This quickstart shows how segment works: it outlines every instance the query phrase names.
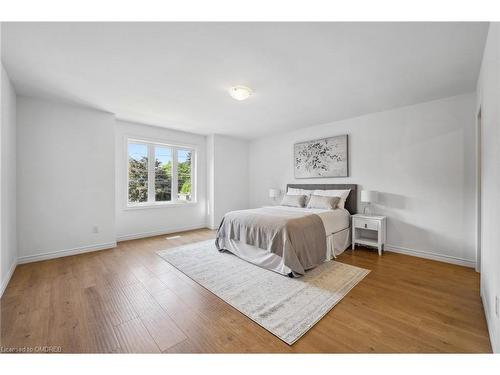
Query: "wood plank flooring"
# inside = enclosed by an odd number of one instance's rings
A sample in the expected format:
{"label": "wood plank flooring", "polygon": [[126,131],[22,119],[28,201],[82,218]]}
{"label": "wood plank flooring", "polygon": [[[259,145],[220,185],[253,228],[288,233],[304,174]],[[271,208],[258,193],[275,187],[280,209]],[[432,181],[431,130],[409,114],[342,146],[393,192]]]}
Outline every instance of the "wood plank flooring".
{"label": "wood plank flooring", "polygon": [[373,251],[365,249],[349,250],[339,257],[339,261],[369,269],[373,271],[298,342],[289,346],[180,272],[156,254],[158,250],[213,238],[214,232],[206,229],[179,233],[180,237],[169,240],[165,236],[122,242],[113,249],[18,266],[1,300],[1,347],[60,346],[62,351],[70,353],[91,352],[167,353],[264,352],[355,352],[368,353],[402,352],[447,353],[491,352],[485,319],[479,293],[479,276],[473,269],[387,252],[381,258]]}

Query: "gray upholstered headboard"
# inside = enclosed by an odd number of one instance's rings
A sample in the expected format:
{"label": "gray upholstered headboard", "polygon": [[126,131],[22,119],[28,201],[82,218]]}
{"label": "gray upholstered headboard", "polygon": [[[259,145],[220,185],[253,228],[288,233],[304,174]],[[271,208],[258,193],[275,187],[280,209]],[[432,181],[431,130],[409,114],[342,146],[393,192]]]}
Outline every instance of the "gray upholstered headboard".
{"label": "gray upholstered headboard", "polygon": [[287,188],[286,191],[288,191],[288,188],[294,188],[310,190],[341,190],[352,189],[346,201],[345,207],[352,215],[357,213],[357,184],[287,184]]}

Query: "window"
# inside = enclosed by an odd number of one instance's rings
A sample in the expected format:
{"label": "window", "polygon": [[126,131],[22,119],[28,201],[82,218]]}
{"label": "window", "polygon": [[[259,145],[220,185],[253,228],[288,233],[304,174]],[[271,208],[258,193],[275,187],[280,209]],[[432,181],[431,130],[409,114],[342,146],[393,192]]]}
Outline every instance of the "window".
{"label": "window", "polygon": [[148,154],[147,145],[141,144],[134,144],[130,143],[128,151],[129,157],[129,202],[148,202]]}
{"label": "window", "polygon": [[140,140],[128,139],[128,199],[127,203],[128,207],[159,205],[173,203],[186,203],[195,201],[194,168],[195,150],[188,147],[156,143]]}
{"label": "window", "polygon": [[191,201],[192,197],[192,190],[191,186],[192,178],[192,150],[178,149],[177,152],[177,157],[178,193],[178,200]]}

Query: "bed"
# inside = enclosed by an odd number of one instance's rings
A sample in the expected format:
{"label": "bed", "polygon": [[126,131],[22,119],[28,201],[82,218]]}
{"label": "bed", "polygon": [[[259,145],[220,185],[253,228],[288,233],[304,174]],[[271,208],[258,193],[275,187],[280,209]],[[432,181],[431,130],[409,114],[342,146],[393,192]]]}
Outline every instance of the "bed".
{"label": "bed", "polygon": [[313,191],[318,190],[350,190],[343,208],[337,208],[332,210],[313,208],[303,208],[283,206],[268,206],[255,209],[233,211],[226,213],[218,229],[216,239],[216,246],[221,251],[227,251],[251,263],[278,273],[292,277],[304,275],[306,271],[315,267],[325,261],[330,261],[350,246],[351,242],[351,224],[350,215],[357,213],[357,184],[287,184],[287,192],[298,189]]}

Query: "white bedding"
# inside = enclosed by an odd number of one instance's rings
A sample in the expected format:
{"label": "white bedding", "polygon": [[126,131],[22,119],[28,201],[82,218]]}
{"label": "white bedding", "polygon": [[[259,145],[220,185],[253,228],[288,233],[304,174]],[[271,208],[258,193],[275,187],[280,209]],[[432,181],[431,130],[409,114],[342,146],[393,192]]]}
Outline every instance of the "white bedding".
{"label": "white bedding", "polygon": [[[305,215],[313,213],[319,216],[323,222],[327,238],[327,248],[326,261],[330,261],[343,252],[350,244],[350,213],[345,209],[338,208],[334,210],[318,209],[303,208],[283,206],[267,206],[277,210],[285,210],[298,212],[302,211]],[[256,265],[284,275],[288,275],[293,272],[285,265],[281,257],[266,250],[239,241],[231,240],[227,242],[228,251],[241,258]]]}
{"label": "white bedding", "polygon": [[320,217],[324,224],[325,230],[327,236],[345,229],[350,226],[350,213],[345,209],[339,208],[332,210],[322,209],[300,208],[296,207],[280,206],[269,206],[266,208],[272,208],[278,210],[283,210],[299,212],[304,212],[304,214],[308,214],[312,213],[316,214]]}

